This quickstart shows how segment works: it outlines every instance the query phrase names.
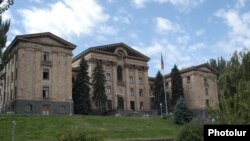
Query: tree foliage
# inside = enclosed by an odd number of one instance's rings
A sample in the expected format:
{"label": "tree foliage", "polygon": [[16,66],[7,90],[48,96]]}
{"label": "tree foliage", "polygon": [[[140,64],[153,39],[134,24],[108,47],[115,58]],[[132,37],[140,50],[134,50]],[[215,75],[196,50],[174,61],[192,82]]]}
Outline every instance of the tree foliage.
{"label": "tree foliage", "polygon": [[176,65],[175,65],[171,71],[171,82],[172,86],[171,84],[172,98],[171,102],[172,104],[170,105],[175,106],[177,101],[180,97],[184,97],[183,86],[182,82],[182,78],[178,69]]}
{"label": "tree foliage", "polygon": [[105,82],[106,82],[103,68],[102,63],[99,61],[97,61],[96,66],[94,69],[92,79],[93,77],[93,81],[92,82],[94,91],[93,94],[94,94],[92,98],[95,103],[95,104],[100,111],[102,111],[106,109],[107,95],[106,97],[105,90]]}
{"label": "tree foliage", "polygon": [[73,92],[74,110],[76,114],[87,114],[89,113],[91,109],[90,98],[89,94],[90,92],[89,82],[90,78],[88,75],[88,66],[87,62],[83,57],[80,62],[80,66],[79,71],[77,75],[76,79],[73,84]]}
{"label": "tree foliage", "polygon": [[192,112],[188,110],[185,104],[184,98],[182,97],[180,97],[177,102],[175,106],[174,112],[173,114],[174,122],[178,124],[183,124],[189,122],[192,118]]}
{"label": "tree foliage", "polygon": [[[165,104],[165,100],[164,89],[163,84],[164,86],[163,77],[163,76],[160,71],[158,71],[155,78],[154,82],[154,86],[153,95],[155,96],[154,99],[154,104],[157,109],[160,109],[160,103],[162,103],[162,109],[163,107],[162,111],[164,112],[166,107]],[[168,93],[166,95],[167,101],[167,105],[169,111],[170,103]]]}
{"label": "tree foliage", "polygon": [[[11,20],[9,20],[2,22],[2,17],[0,17],[0,62],[1,60],[0,65],[0,70],[2,69],[3,65],[4,61],[5,63],[3,56],[3,50],[5,47],[7,39],[7,32],[9,31],[10,21]],[[2,2],[4,1],[0,1],[0,4],[4,3]]]}
{"label": "tree foliage", "polygon": [[240,52],[235,52],[232,56],[229,61],[227,61],[221,57],[219,62],[217,59],[216,63],[210,61],[210,66],[217,70],[219,75],[218,76],[219,97],[220,101],[220,111],[219,118],[221,122],[228,123],[250,123],[250,96],[249,98],[250,92],[250,51],[245,49]]}

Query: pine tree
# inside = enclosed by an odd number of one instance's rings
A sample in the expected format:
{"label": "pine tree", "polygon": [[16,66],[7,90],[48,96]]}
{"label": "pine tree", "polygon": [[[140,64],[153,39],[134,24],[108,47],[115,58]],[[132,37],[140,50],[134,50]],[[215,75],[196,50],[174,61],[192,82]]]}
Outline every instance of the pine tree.
{"label": "pine tree", "polygon": [[79,72],[77,75],[77,77],[73,84],[73,91],[74,109],[76,114],[89,114],[89,113],[91,110],[90,98],[89,95],[90,91],[89,82],[90,78],[88,75],[88,66],[87,61],[83,58],[82,60],[81,58]]}
{"label": "pine tree", "polygon": [[96,66],[94,69],[92,79],[93,77],[92,85],[93,83],[93,90],[94,90],[93,94],[94,94],[92,98],[95,103],[95,104],[99,110],[99,111],[103,112],[102,111],[106,109],[107,95],[106,97],[105,90],[105,80],[106,82],[104,72],[102,65],[103,64],[99,61],[97,61]]}
{"label": "pine tree", "polygon": [[171,102],[172,104],[170,105],[174,106],[175,106],[175,105],[177,101],[180,97],[184,97],[183,86],[182,82],[182,78],[178,69],[176,65],[175,65],[171,72],[171,82],[172,86],[171,84],[172,98]]}
{"label": "pine tree", "polygon": [[[165,107],[166,109],[165,102],[164,88],[163,86],[164,82],[163,81],[163,76],[159,70],[156,75],[156,77],[154,81],[154,89],[153,93],[154,97],[154,107],[158,109],[160,109],[160,103],[162,103],[162,109],[163,107],[162,111],[165,112]],[[166,95],[167,99],[167,103],[168,111],[170,106],[168,94]]]}
{"label": "pine tree", "polygon": [[188,110],[185,104],[184,98],[182,97],[180,97],[177,102],[175,106],[174,112],[173,114],[174,122],[178,124],[183,124],[189,122],[192,118],[192,112]]}
{"label": "pine tree", "polygon": [[[0,71],[3,67],[3,65],[5,62],[4,58],[2,54],[3,54],[3,50],[5,47],[7,39],[7,33],[9,29],[10,24],[10,20],[8,20],[4,22],[2,22],[2,18],[1,15],[3,11],[1,11],[0,16]],[[2,9],[6,10],[9,8],[7,7],[0,7]],[[6,6],[12,5],[14,3],[8,3]],[[1,0],[0,3],[1,4],[5,1]]]}

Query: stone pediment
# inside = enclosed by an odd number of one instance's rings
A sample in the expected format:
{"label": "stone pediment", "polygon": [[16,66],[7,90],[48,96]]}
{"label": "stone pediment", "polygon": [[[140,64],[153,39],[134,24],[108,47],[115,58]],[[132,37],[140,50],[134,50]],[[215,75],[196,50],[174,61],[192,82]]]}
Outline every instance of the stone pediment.
{"label": "stone pediment", "polygon": [[116,55],[119,57],[119,56],[124,57],[140,59],[148,61],[150,58],[139,52],[127,45],[123,43],[115,43],[117,44],[104,45],[102,46],[92,47],[86,50],[84,53],[91,51],[99,52],[102,53],[106,53]]}
{"label": "stone pediment", "polygon": [[43,33],[32,34],[22,35],[16,36],[16,39],[19,40],[31,42],[36,43],[55,46],[71,49],[73,49],[77,46],[73,44],[53,34],[49,32],[45,32]]}

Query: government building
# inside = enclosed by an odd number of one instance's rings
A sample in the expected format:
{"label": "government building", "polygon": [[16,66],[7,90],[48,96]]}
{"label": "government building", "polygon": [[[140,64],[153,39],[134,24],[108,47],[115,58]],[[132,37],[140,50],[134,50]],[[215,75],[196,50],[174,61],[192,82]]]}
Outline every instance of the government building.
{"label": "government building", "polygon": [[[72,55],[72,50],[77,46],[51,33],[41,33],[16,36],[4,53],[3,69],[0,73],[0,113],[33,114],[49,115],[50,114],[73,114],[72,87],[72,82],[76,77],[78,70],[80,60],[84,57],[89,66],[88,71],[90,79],[97,61],[101,61],[105,72],[106,80],[105,86],[106,90],[107,99],[106,109],[110,111],[120,111],[124,114],[139,112],[143,112],[154,113],[152,99],[154,98],[153,89],[154,78],[148,76],[148,62],[150,58],[123,43],[120,43],[91,47],[74,57]],[[210,107],[218,106],[218,94],[216,76],[216,72],[206,64],[203,64],[180,70],[183,80],[184,96],[187,107],[195,113],[200,113]],[[166,82],[166,89],[169,93],[171,99],[171,81],[170,74],[165,74],[164,78]],[[92,110],[98,109],[92,101]],[[93,95],[93,88],[91,88],[90,95],[91,99]]]}

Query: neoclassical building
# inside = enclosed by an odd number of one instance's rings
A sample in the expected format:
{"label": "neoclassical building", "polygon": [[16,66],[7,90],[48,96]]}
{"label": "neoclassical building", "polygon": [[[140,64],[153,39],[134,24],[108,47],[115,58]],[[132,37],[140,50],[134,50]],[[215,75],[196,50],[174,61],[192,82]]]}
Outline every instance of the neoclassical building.
{"label": "neoclassical building", "polygon": [[[72,82],[76,77],[80,61],[83,57],[88,62],[89,68],[87,69],[91,78],[97,60],[102,62],[106,77],[106,81],[105,85],[107,98],[107,110],[115,110],[123,111],[125,114],[133,112],[151,112],[155,109],[152,108],[154,95],[153,94],[153,88],[154,78],[148,76],[148,62],[150,58],[123,43],[120,43],[91,47],[72,58],[72,50],[77,46],[51,33],[41,33],[16,36],[4,53],[4,67],[0,73],[0,113],[13,112],[19,114],[69,114],[73,112],[72,107]],[[204,112],[210,106],[218,106],[218,95],[216,77],[216,72],[206,64],[203,64],[179,70],[183,79],[184,96],[187,107],[197,113]],[[169,93],[171,99],[171,79],[169,74],[164,75],[166,83],[166,88]],[[92,110],[97,109],[92,101]],[[92,97],[93,90],[91,87],[90,97]]]}
{"label": "neoclassical building", "polygon": [[77,46],[53,34],[47,32],[45,33],[32,34],[16,36],[4,53],[4,67],[0,74],[0,107],[1,113],[12,112],[19,114],[42,114],[46,115],[51,114],[68,114],[71,110],[70,101],[72,93],[72,66],[72,50]]}
{"label": "neoclassical building", "polygon": [[[87,60],[89,67],[89,76],[91,76],[97,60],[102,62],[106,77],[106,92],[108,99],[107,103],[107,107],[109,110],[114,109],[119,109],[127,111],[139,111],[143,110],[150,111],[148,72],[148,66],[147,62],[148,62],[150,58],[137,51],[123,43],[116,43],[118,44],[113,44],[94,47],[91,47],[81,53],[73,58],[72,66],[73,70],[78,67],[80,62],[81,58],[85,58]],[[92,108],[97,109],[93,103]],[[93,96],[91,91],[91,97]]]}

